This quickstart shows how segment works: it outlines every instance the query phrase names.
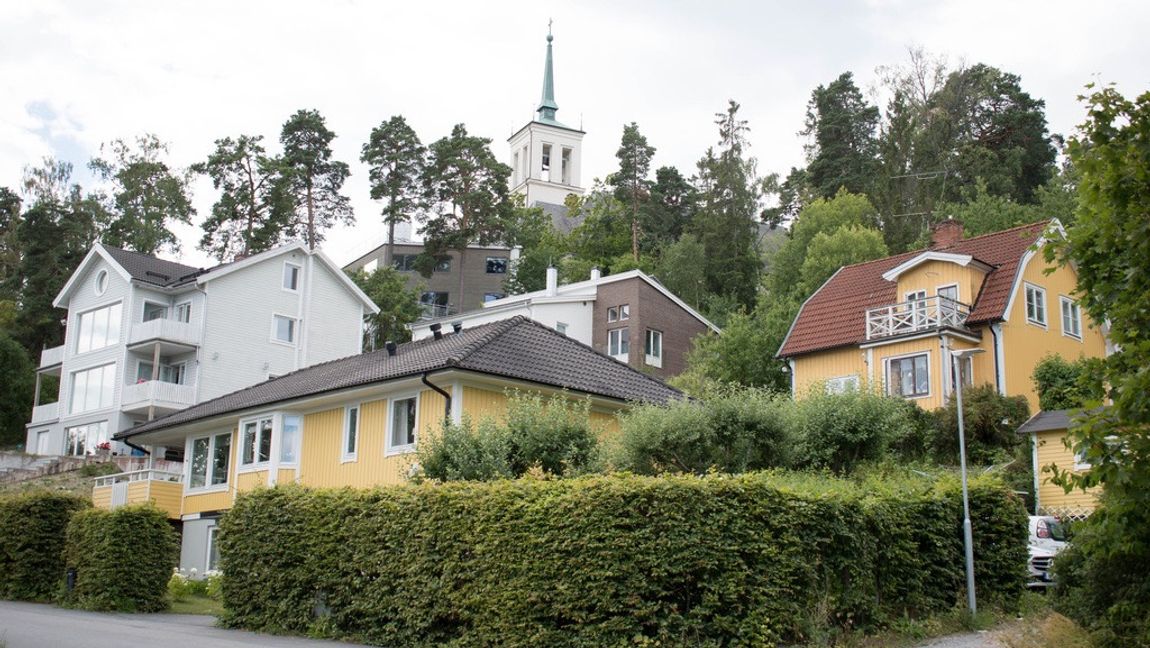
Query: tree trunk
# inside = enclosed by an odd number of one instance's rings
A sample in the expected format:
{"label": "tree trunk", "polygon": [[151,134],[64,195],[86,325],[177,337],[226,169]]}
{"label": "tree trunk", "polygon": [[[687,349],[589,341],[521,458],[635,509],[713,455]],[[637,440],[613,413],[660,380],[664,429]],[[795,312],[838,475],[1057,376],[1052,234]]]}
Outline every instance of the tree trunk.
{"label": "tree trunk", "polygon": [[638,263],[640,258],[638,237],[639,239],[638,213],[637,215],[638,207],[637,195],[633,192],[632,209],[632,249],[634,261]]}
{"label": "tree trunk", "polygon": [[309,178],[307,185],[307,203],[308,225],[308,245],[311,250],[315,250],[315,239],[314,202],[311,179]]}
{"label": "tree trunk", "polygon": [[[393,212],[386,215],[388,223],[388,242],[385,254],[385,267],[391,267],[394,261],[395,226],[396,216]],[[393,189],[390,198],[389,211],[393,211],[397,200],[397,192]]]}
{"label": "tree trunk", "polygon": [[464,265],[467,248],[465,247],[459,249],[459,266],[457,270],[459,274],[459,291],[456,299],[457,307],[457,312],[461,313],[464,312],[464,307],[463,303],[465,279],[465,267]]}

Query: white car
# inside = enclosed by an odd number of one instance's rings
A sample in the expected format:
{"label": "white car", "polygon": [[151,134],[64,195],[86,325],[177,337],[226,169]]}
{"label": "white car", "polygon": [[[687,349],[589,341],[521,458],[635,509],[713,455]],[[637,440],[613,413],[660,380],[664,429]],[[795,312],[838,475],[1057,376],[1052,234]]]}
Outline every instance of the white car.
{"label": "white car", "polygon": [[1053,584],[1053,577],[1051,570],[1055,556],[1069,545],[1064,528],[1057,518],[1052,516],[1029,516],[1029,578],[1027,586],[1033,588],[1044,588]]}

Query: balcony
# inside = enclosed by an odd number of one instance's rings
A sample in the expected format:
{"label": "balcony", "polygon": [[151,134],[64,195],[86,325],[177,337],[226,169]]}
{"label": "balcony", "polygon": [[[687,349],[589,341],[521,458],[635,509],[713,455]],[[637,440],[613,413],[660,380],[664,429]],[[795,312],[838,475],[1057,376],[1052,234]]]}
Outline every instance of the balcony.
{"label": "balcony", "polygon": [[38,423],[56,421],[59,417],[59,402],[40,405],[33,408],[31,422]]}
{"label": "balcony", "polygon": [[112,509],[122,506],[134,504],[152,503],[168,514],[170,519],[179,519],[181,515],[183,490],[183,477],[181,473],[157,470],[140,470],[95,478],[92,496],[93,503],[97,508]]}
{"label": "balcony", "polygon": [[124,386],[121,401],[121,410],[127,413],[144,412],[150,408],[154,408],[156,415],[165,414],[180,410],[195,404],[196,391],[195,386],[161,381],[147,381]]}
{"label": "balcony", "polygon": [[868,340],[905,335],[944,327],[957,328],[964,328],[964,324],[970,313],[970,306],[945,297],[933,296],[867,310],[866,315],[866,336]]}
{"label": "balcony", "polygon": [[52,348],[46,348],[42,351],[40,360],[39,369],[43,370],[51,368],[57,368],[62,364],[64,353],[64,346],[60,345]]}
{"label": "balcony", "polygon": [[155,342],[164,343],[164,354],[169,354],[192,350],[200,344],[200,330],[192,324],[176,320],[160,318],[133,324],[128,341],[129,348],[137,348],[143,345]]}

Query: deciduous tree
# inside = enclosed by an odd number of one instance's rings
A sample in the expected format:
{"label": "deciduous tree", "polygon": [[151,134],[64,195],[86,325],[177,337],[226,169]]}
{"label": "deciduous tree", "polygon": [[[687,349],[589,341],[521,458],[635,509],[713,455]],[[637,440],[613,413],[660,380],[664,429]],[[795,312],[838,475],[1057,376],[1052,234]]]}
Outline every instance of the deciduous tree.
{"label": "deciduous tree", "polygon": [[419,318],[422,312],[419,303],[419,290],[408,289],[405,277],[391,266],[383,266],[370,273],[360,270],[350,274],[351,278],[380,309],[378,314],[365,316],[364,350],[372,350],[382,348],[387,341],[405,342],[411,339],[411,332],[406,326]]}

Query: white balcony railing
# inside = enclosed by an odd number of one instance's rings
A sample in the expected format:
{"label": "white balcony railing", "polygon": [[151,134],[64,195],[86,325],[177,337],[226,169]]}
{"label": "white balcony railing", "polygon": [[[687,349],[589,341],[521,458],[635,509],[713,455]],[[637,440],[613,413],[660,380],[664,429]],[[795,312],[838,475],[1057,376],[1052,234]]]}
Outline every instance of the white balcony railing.
{"label": "white balcony railing", "polygon": [[866,324],[867,340],[900,335],[944,327],[962,327],[970,312],[970,306],[945,297],[932,296],[867,310]]}
{"label": "white balcony railing", "polygon": [[158,470],[141,470],[121,473],[94,478],[96,488],[110,486],[117,483],[128,483],[140,481],[155,481],[179,483],[183,482],[183,477],[182,473]]}
{"label": "white balcony railing", "polygon": [[33,408],[31,419],[33,423],[53,421],[59,418],[59,402],[40,405]]}
{"label": "white balcony railing", "polygon": [[128,344],[135,344],[155,340],[165,340],[195,346],[199,344],[200,337],[198,328],[190,323],[169,319],[160,318],[144,322],[136,322],[132,326]]}
{"label": "white balcony railing", "polygon": [[148,406],[154,406],[166,409],[180,409],[193,405],[195,401],[195,386],[172,383],[161,381],[146,381],[124,386],[121,402],[122,409],[128,410]]}
{"label": "white balcony railing", "polygon": [[40,361],[40,368],[55,366],[62,364],[64,353],[64,346],[60,345],[52,348],[46,348],[42,351]]}

